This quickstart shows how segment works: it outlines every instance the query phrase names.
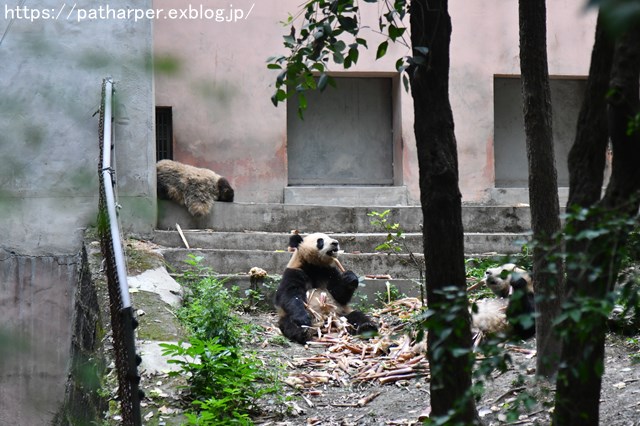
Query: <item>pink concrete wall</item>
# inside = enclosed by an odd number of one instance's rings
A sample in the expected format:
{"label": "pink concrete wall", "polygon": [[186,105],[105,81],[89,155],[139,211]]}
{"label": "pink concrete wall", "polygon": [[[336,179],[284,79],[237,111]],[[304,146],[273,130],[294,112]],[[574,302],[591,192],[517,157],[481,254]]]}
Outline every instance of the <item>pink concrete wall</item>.
{"label": "pink concrete wall", "polygon": [[[155,55],[172,55],[180,61],[180,69],[175,75],[156,71],[156,105],[174,107],[175,160],[210,168],[228,177],[236,189],[236,201],[283,202],[283,189],[287,183],[286,132],[286,107],[274,108],[270,101],[276,72],[266,69],[266,57],[284,52],[282,37],[287,31],[279,22],[298,9],[300,0],[236,0],[232,7],[251,13],[247,20],[220,23],[205,20],[167,19],[154,21]],[[498,74],[519,74],[517,2],[508,0],[491,0],[483,2],[452,0],[449,5],[453,23],[450,94],[453,107],[460,160],[460,184],[464,201],[486,201],[488,188],[494,187],[493,144],[493,75]],[[558,75],[586,75],[588,68],[595,18],[594,13],[582,14],[583,0],[554,0],[549,6],[549,53],[550,73]],[[419,203],[418,170],[413,129],[413,114],[411,96],[403,90],[400,95],[402,146],[402,183],[408,186],[411,203]],[[373,31],[362,35],[368,39],[369,51],[361,53],[358,65],[352,70],[357,75],[395,72],[395,59],[410,52],[404,45],[391,46],[386,57],[379,61],[374,61],[376,45],[382,40]],[[377,28],[377,5],[362,3],[362,16],[373,28]],[[184,8],[186,3],[179,0],[155,0],[155,8]],[[230,7],[230,2],[202,1],[204,7]],[[334,71],[343,71],[335,65]]]}
{"label": "pink concrete wall", "polygon": [[[476,202],[487,201],[487,190],[494,187],[493,116],[493,75],[520,75],[519,62],[518,1],[504,0],[493,0],[481,2],[457,0],[449,2],[453,28],[451,51],[450,93],[456,128],[460,169],[460,184],[464,201]],[[588,71],[595,27],[595,13],[584,11],[585,0],[554,0],[547,2],[547,32],[549,71],[550,75],[586,76]]]}

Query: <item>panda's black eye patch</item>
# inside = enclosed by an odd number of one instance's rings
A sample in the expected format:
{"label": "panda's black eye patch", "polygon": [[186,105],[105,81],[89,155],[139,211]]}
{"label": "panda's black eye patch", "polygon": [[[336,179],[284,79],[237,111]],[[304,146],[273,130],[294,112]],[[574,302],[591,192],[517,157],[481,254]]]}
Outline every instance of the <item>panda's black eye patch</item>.
{"label": "panda's black eye patch", "polygon": [[322,250],[322,249],[324,246],[324,240],[323,238],[319,238],[317,241],[317,246],[318,250]]}

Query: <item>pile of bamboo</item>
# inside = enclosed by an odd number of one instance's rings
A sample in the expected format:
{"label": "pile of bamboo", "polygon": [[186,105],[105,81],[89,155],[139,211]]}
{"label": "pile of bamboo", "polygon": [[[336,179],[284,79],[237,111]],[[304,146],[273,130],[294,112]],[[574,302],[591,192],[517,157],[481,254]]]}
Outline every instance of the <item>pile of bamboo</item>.
{"label": "pile of bamboo", "polygon": [[[297,389],[305,389],[307,394],[313,395],[322,394],[322,387],[329,385],[344,386],[355,383],[367,383],[390,384],[430,375],[424,343],[414,341],[405,333],[397,333],[398,327],[389,327],[381,319],[378,336],[367,340],[352,336],[337,318],[329,316],[322,327],[317,328],[318,337],[306,344],[310,348],[325,348],[322,352],[306,357],[295,358],[289,365],[291,372],[284,382]],[[422,305],[418,299],[406,298],[392,302],[376,313],[375,316],[390,315],[405,317],[421,309]]]}

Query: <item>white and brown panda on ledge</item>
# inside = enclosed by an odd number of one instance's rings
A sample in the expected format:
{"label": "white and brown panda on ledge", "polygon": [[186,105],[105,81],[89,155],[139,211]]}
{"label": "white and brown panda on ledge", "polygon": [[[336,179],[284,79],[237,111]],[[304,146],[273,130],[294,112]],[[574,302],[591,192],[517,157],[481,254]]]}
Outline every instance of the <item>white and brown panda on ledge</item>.
{"label": "white and brown panda on ledge", "polygon": [[505,333],[508,337],[525,340],[535,336],[535,299],[533,282],[529,273],[513,264],[506,264],[501,266],[487,269],[485,273],[485,278],[477,284],[486,284],[499,299],[484,299],[477,302],[477,312],[472,313],[473,327],[476,332],[483,334]]}
{"label": "white and brown panda on ledge", "polygon": [[343,271],[336,259],[340,249],[338,241],[322,233],[315,233],[302,237],[297,234],[292,235],[288,246],[294,250],[275,295],[275,304],[280,316],[279,325],[281,332],[288,338],[293,341],[304,344],[313,336],[308,327],[312,327],[312,319],[306,307],[308,290],[315,289],[326,290],[334,303],[337,313],[344,316],[352,327],[355,334],[375,333],[378,329],[376,323],[367,315],[348,306],[359,283],[358,277],[351,270]]}

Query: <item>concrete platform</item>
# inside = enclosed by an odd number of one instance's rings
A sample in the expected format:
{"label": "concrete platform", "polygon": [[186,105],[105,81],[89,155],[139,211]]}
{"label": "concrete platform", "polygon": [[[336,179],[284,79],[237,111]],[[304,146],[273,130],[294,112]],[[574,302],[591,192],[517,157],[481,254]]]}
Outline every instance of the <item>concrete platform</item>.
{"label": "concrete platform", "polygon": [[[382,231],[377,227],[371,225],[368,213],[375,211],[381,212],[387,209],[391,210],[388,219],[390,223],[399,223],[405,232],[421,232],[423,217],[421,206],[402,206],[398,207],[380,206],[361,207],[275,204],[231,203],[216,202],[210,214],[201,218],[192,217],[185,208],[169,201],[158,200],[158,229],[175,229],[176,222],[184,229],[212,229],[217,231],[234,232],[253,231],[289,233],[293,228],[305,232],[346,233],[373,233]],[[528,206],[462,206],[462,219],[465,232],[484,233],[522,233],[530,230],[530,211]]]}
{"label": "concrete platform", "polygon": [[408,206],[408,192],[406,186],[291,186],[284,189],[284,203],[296,205],[320,205],[343,206],[363,206],[367,205],[382,206]]}
{"label": "concrete platform", "polygon": [[[244,250],[251,249],[267,251],[286,250],[289,241],[290,233],[274,233],[256,231],[236,232],[217,232],[210,230],[182,230],[190,248],[199,249],[221,249]],[[478,254],[492,252],[507,254],[519,253],[523,243],[529,240],[529,235],[525,233],[466,233],[464,237],[465,253],[470,254]],[[340,242],[341,249],[348,253],[372,253],[379,252],[376,248],[386,240],[387,234],[383,233],[334,233],[329,235]],[[152,242],[166,247],[183,248],[184,244],[177,231],[170,231],[156,230]],[[421,253],[423,249],[422,233],[406,233],[401,241],[403,252]]]}
{"label": "concrete platform", "polygon": [[[498,187],[500,188],[492,188],[488,190],[489,200],[488,204],[497,205],[529,205],[529,189],[525,187],[526,188],[511,187],[513,188]],[[569,188],[567,187],[558,187],[558,193],[560,208],[563,209],[568,200]]]}

